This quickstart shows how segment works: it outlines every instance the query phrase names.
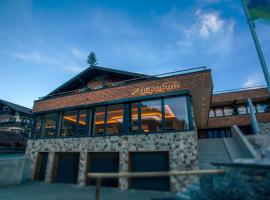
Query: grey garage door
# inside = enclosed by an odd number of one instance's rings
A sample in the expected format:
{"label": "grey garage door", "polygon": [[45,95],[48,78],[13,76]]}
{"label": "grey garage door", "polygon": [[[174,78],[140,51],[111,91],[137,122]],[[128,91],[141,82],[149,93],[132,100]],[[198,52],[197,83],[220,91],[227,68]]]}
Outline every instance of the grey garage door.
{"label": "grey garage door", "polygon": [[79,158],[80,153],[57,153],[56,156],[56,170],[55,182],[72,183],[76,183],[77,181],[78,172]]}
{"label": "grey garage door", "polygon": [[[88,172],[118,172],[119,170],[119,153],[113,152],[96,152],[92,153],[89,153],[88,158]],[[114,178],[110,179],[102,179],[102,183],[101,184],[102,186],[113,187],[117,187],[118,185],[118,179]],[[96,180],[94,179],[87,179],[87,185],[94,185],[96,184]]]}
{"label": "grey garage door", "polygon": [[[141,172],[162,171],[169,171],[168,152],[132,152],[134,153],[130,153],[130,171],[137,172]],[[160,191],[168,191],[170,188],[169,182],[169,178],[167,177],[156,177],[152,178],[131,178],[130,181],[130,188],[135,189],[157,190]]]}

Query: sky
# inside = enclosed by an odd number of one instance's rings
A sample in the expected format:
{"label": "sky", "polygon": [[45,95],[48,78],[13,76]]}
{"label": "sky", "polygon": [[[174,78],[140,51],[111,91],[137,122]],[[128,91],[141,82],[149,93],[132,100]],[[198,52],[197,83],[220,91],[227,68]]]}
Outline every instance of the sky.
{"label": "sky", "polygon": [[[87,0],[18,0],[14,1],[0,0],[0,98],[15,103],[31,108],[34,101],[50,92],[82,71],[87,68],[86,58],[90,51],[95,52],[99,66],[152,75],[195,67],[206,66],[212,70],[214,91],[265,85],[263,74],[240,0]],[[270,23],[260,19],[255,21],[257,34],[268,66],[270,65]]]}

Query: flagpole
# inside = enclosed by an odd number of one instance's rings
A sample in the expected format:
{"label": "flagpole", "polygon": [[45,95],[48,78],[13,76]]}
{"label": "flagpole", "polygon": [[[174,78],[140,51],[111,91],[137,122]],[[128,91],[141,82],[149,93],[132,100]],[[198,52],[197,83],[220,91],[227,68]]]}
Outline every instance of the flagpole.
{"label": "flagpole", "polygon": [[249,27],[250,30],[252,35],[253,41],[254,41],[257,52],[261,65],[264,75],[267,84],[267,88],[270,95],[270,78],[266,63],[260,45],[255,29],[255,25],[251,18],[249,13],[248,10],[246,3],[245,4],[244,0],[241,0],[246,16],[248,20],[247,20]]}

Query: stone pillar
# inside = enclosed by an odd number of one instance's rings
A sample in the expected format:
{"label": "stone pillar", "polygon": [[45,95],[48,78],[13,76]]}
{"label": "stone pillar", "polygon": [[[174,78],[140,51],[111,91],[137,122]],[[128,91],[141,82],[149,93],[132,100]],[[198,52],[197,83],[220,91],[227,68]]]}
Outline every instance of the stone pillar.
{"label": "stone pillar", "polygon": [[[119,155],[119,172],[128,172],[128,151],[126,150],[122,151],[121,151]],[[128,188],[128,178],[119,178],[119,188],[123,190],[127,190]]]}
{"label": "stone pillar", "polygon": [[85,186],[86,182],[86,178],[87,166],[87,152],[80,152],[79,164],[78,175],[78,185],[81,186]]}
{"label": "stone pillar", "polygon": [[48,160],[46,169],[45,182],[47,183],[51,183],[52,181],[53,170],[55,157],[55,152],[49,152],[48,156]]}

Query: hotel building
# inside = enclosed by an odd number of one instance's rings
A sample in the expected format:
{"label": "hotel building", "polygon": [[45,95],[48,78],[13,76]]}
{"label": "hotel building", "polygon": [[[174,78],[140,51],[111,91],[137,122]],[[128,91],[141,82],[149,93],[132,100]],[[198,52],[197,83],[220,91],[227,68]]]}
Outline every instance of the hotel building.
{"label": "hotel building", "polygon": [[[85,70],[44,97],[34,102],[33,113],[35,119],[31,138],[28,142],[26,154],[31,160],[32,179],[37,180],[43,180],[47,182],[58,182],[75,183],[81,185],[94,185],[95,181],[86,177],[86,172],[124,172],[189,170],[207,167],[209,162],[231,162],[236,158],[246,158],[250,156],[238,145],[237,140],[228,140],[234,138],[234,132],[233,125],[237,125],[243,134],[252,134],[251,121],[247,104],[247,99],[251,97],[258,122],[263,123],[270,121],[269,103],[270,97],[265,88],[261,88],[238,91],[231,91],[213,94],[213,86],[211,70],[204,67],[153,76],[94,66]],[[193,181],[192,177],[159,177],[157,178],[131,178],[107,179],[102,181],[102,185],[122,188],[178,191]],[[240,149],[237,155],[230,150],[229,143]],[[221,154],[222,158],[211,156],[211,152]],[[221,149],[219,153],[214,151],[216,147]],[[210,151],[210,154],[205,154],[206,150]]]}

